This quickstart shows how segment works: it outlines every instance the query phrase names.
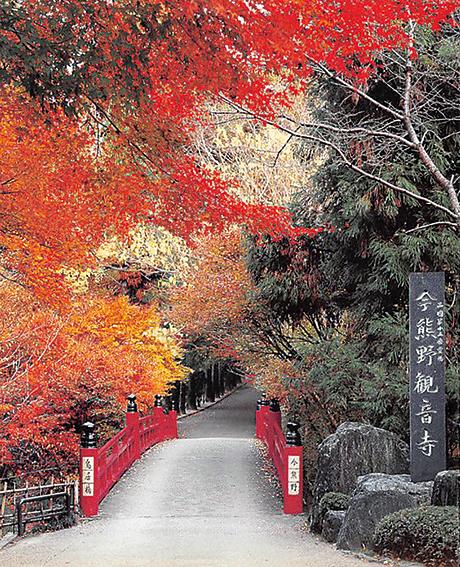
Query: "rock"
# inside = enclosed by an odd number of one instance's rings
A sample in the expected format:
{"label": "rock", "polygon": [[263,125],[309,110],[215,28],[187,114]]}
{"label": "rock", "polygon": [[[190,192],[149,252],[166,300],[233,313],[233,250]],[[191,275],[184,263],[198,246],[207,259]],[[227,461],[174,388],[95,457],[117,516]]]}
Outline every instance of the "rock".
{"label": "rock", "polygon": [[431,504],[437,506],[460,506],[460,470],[450,470],[446,471],[442,471],[438,473],[434,481]]}
{"label": "rock", "polygon": [[433,482],[412,483],[409,475],[368,474],[359,478],[358,483],[350,503],[350,506],[346,514],[337,539],[337,547],[346,550],[354,550],[371,545],[376,525],[380,519],[399,510],[407,508],[413,508],[430,503]]}
{"label": "rock", "polygon": [[344,520],[347,511],[337,511],[329,510],[325,515],[323,521],[321,534],[324,539],[330,543],[335,543],[337,540],[339,532]]}
{"label": "rock", "polygon": [[374,531],[377,523],[380,519],[401,509],[416,507],[415,501],[412,496],[396,491],[383,491],[375,494],[365,494],[353,499],[340,530],[337,540],[337,548],[345,550],[357,550],[371,545]]}
{"label": "rock", "polygon": [[421,506],[430,505],[433,488],[433,481],[420,482],[416,483],[412,482],[410,476],[405,474],[395,475],[390,475],[379,473],[371,473],[358,478],[356,489],[353,494],[353,498],[360,494],[371,494],[383,491],[394,491],[408,494],[414,498],[417,506]]}
{"label": "rock", "polygon": [[385,430],[368,425],[351,422],[345,422],[339,426],[335,433],[326,438],[318,448],[318,457],[317,474],[313,491],[311,518],[311,530],[320,532],[319,503],[323,495],[328,492],[341,492],[349,494],[354,490],[358,477],[370,473],[402,474],[409,472],[409,446],[394,434]]}
{"label": "rock", "polygon": [[346,494],[333,492],[329,492],[324,495],[321,500],[319,504],[319,516],[318,520],[319,524],[319,529],[317,530],[322,532],[324,518],[328,511],[346,511],[349,505],[352,496]]}

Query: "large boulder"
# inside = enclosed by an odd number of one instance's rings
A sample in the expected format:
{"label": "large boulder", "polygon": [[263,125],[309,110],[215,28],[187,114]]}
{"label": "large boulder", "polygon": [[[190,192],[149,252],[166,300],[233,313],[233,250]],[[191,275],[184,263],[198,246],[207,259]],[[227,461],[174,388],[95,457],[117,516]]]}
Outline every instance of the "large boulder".
{"label": "large boulder", "polygon": [[320,532],[321,526],[319,515],[319,503],[324,494],[328,492],[339,492],[351,494],[355,488],[358,477],[370,473],[403,474],[409,472],[409,461],[410,457],[409,446],[396,435],[385,430],[361,423],[345,422],[339,426],[335,433],[326,438],[318,448],[318,459],[317,474],[313,490],[311,517],[311,530]]}
{"label": "large boulder", "polygon": [[447,471],[442,471],[438,473],[434,481],[431,504],[437,506],[455,506],[460,507],[460,470],[449,470]]}
{"label": "large boulder", "polygon": [[401,509],[417,507],[430,504],[433,481],[412,484],[409,475],[368,474],[359,478],[348,509],[338,535],[337,542],[337,547],[346,550],[354,550],[371,545],[375,528],[380,519]]}

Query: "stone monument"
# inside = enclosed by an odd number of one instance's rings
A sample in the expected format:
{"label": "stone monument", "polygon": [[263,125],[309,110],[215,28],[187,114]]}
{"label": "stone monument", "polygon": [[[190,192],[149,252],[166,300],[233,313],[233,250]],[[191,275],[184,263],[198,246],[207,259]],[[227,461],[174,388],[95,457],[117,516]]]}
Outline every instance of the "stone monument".
{"label": "stone monument", "polygon": [[445,393],[444,377],[445,371],[444,280],[444,272],[435,273],[414,273],[410,275],[410,446],[411,462],[410,469],[412,482],[433,480],[438,472],[446,469]]}

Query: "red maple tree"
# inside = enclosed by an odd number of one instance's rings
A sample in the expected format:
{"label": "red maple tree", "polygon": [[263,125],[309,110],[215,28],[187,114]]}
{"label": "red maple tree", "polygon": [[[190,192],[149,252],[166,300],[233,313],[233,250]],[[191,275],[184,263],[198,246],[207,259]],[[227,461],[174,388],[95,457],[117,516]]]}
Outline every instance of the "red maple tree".
{"label": "red maple tree", "polygon": [[[457,6],[453,0],[434,3],[416,0],[403,4],[395,0],[357,2],[353,0],[293,2],[289,0],[272,0],[263,4],[234,0],[217,0],[177,2],[82,0],[26,0],[19,5],[8,1],[0,12],[0,38],[2,66],[2,201],[5,205],[3,240],[8,278],[15,270],[27,276],[29,286],[46,281],[48,296],[58,295],[56,266],[88,259],[88,254],[108,232],[126,232],[127,227],[140,220],[158,223],[185,237],[200,228],[221,229],[225,223],[246,222],[254,231],[291,232],[288,211],[240,202],[228,181],[197,164],[190,150],[190,135],[197,121],[207,120],[202,110],[204,97],[223,95],[254,110],[262,120],[270,116],[308,83],[311,64],[320,62],[334,72],[354,77],[357,83],[366,79],[376,66],[376,55],[380,49],[395,49],[408,42],[406,23],[427,24],[436,30]],[[285,88],[273,90],[270,77],[273,72],[283,75]],[[39,118],[35,100],[44,112]]]}

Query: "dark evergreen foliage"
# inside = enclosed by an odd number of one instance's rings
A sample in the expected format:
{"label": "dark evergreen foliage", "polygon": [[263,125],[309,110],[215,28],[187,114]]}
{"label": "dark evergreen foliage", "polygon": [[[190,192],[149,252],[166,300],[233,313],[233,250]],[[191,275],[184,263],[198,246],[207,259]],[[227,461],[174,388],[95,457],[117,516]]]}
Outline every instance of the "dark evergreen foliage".
{"label": "dark evergreen foliage", "polygon": [[459,519],[459,508],[451,506],[429,506],[420,508],[403,510],[382,519],[377,525],[374,536],[374,549],[382,553],[390,553],[394,556],[406,559],[413,559],[421,561],[427,565],[454,566],[458,565],[459,555],[460,524]]}

